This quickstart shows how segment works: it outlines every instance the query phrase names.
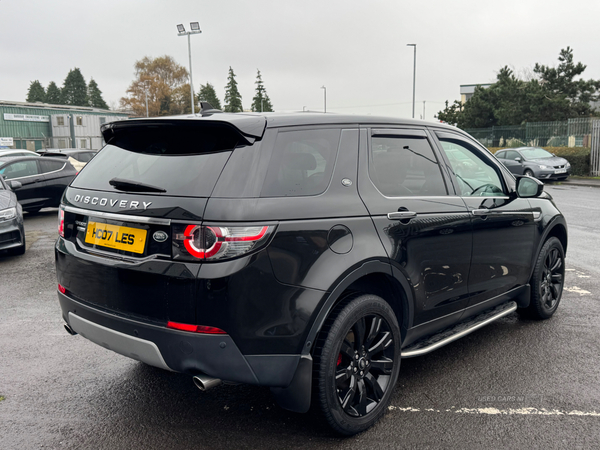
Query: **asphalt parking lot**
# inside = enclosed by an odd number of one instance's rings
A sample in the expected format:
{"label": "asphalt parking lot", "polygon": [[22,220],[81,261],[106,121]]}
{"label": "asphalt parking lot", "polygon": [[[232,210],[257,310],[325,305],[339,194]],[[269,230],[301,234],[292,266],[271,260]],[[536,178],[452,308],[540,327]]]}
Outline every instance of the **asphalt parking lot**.
{"label": "asphalt parking lot", "polygon": [[53,247],[56,236],[56,209],[47,209],[35,216],[25,215],[28,250],[23,257],[0,256],[0,311],[0,447],[8,449],[48,448],[53,449],[240,448],[282,449],[287,448],[512,448],[600,448],[600,345],[599,280],[600,208],[597,201],[600,189],[568,185],[546,186],[567,218],[570,238],[565,289],[559,310],[551,320],[540,322],[522,320],[515,313],[427,356],[403,360],[399,380],[387,415],[371,429],[353,438],[340,439],[312,415],[291,414],[275,405],[268,389],[249,386],[222,386],[203,393],[195,388],[189,376],[159,370],[116,354],[65,332],[56,296]]}

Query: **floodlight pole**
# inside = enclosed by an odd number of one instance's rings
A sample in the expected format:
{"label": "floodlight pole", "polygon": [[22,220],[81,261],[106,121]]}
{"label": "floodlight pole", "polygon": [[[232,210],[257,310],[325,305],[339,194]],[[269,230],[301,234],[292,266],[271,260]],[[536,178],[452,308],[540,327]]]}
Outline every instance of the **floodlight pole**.
{"label": "floodlight pole", "polygon": [[413,80],[413,91],[412,110],[412,117],[414,120],[415,112],[415,96],[416,76],[416,50],[417,44],[407,44],[407,46],[413,46],[414,48],[414,59]]}
{"label": "floodlight pole", "polygon": [[[193,22],[189,24],[192,30],[188,32],[184,29],[183,25],[178,25],[178,36],[182,36],[187,35],[188,39],[188,52],[189,56],[190,76],[190,82],[191,104],[192,114],[195,114],[194,97],[194,93],[192,71],[191,46],[190,34],[197,34],[201,33],[197,22]],[[198,28],[195,31],[194,28]]]}
{"label": "floodlight pole", "polygon": [[326,113],[326,102],[327,96],[326,92],[327,92],[326,88],[324,85],[320,88],[324,90],[324,113]]}

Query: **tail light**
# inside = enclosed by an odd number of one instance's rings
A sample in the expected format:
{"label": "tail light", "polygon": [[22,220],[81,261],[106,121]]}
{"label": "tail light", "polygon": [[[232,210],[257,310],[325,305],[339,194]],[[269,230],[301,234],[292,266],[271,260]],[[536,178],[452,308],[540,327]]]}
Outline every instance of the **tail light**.
{"label": "tail light", "polygon": [[183,225],[173,225],[173,255],[175,259],[202,260],[209,261],[230,259],[241,256],[264,246],[275,227],[271,226],[231,227],[213,226],[215,225],[205,226],[195,224]]}
{"label": "tail light", "polygon": [[187,324],[169,321],[167,324],[167,328],[176,329],[176,330],[192,332],[204,334],[228,334],[221,329],[215,327],[199,325]]}
{"label": "tail light", "polygon": [[64,238],[64,210],[62,206],[59,208],[58,215],[58,232],[59,236]]}

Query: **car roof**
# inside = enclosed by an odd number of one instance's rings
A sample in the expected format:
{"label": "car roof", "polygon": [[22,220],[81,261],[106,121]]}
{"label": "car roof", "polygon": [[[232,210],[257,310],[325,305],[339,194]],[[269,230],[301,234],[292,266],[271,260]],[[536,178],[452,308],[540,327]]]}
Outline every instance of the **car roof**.
{"label": "car roof", "polygon": [[176,123],[181,124],[194,121],[227,124],[234,126],[244,135],[254,138],[261,138],[266,128],[306,125],[372,125],[395,126],[399,125],[418,126],[433,126],[465,133],[459,129],[450,125],[419,120],[380,116],[306,112],[286,113],[222,113],[193,114],[176,116],[166,116],[154,118],[144,118],[113,122],[102,125],[101,129],[106,143],[113,136],[114,130],[132,128],[160,123]]}
{"label": "car roof", "polygon": [[40,157],[36,156],[8,156],[0,158],[0,165],[3,165],[7,163],[12,162],[23,160],[32,160],[32,159],[36,160]]}

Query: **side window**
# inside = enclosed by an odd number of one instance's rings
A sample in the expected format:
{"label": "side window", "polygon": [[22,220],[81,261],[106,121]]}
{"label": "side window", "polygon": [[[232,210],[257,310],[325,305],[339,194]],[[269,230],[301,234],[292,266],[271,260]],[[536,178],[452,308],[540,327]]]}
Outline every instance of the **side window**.
{"label": "side window", "polygon": [[336,129],[280,131],[277,136],[263,187],[261,193],[261,197],[300,196],[317,195],[324,192],[330,181],[337,153],[340,138],[341,130]]}
{"label": "side window", "polygon": [[506,152],[506,156],[505,158],[510,160],[514,160],[519,157],[520,157],[519,153],[518,153],[515,151],[508,151]]}
{"label": "side window", "polygon": [[63,166],[65,164],[64,161],[57,161],[44,158],[39,161],[41,167],[41,171],[42,173],[46,173],[60,170]]}
{"label": "side window", "polygon": [[463,196],[491,196],[504,195],[504,190],[500,175],[495,165],[489,160],[481,155],[479,150],[475,147],[460,139],[455,139],[437,134],[439,139],[453,171],[459,183],[459,193]]}
{"label": "side window", "polygon": [[27,161],[21,161],[10,164],[4,167],[0,172],[3,175],[8,179],[12,179],[19,178],[36,175],[39,173],[37,164],[35,160],[29,160]]}
{"label": "side window", "polygon": [[499,159],[506,159],[506,158],[507,155],[505,151],[500,151],[495,154],[495,156]]}
{"label": "side window", "polygon": [[371,141],[369,160],[369,175],[372,181],[381,193],[388,197],[415,196],[446,196],[447,192],[439,164],[429,143],[425,137],[407,136],[387,136],[373,135]]}

